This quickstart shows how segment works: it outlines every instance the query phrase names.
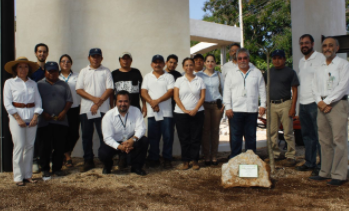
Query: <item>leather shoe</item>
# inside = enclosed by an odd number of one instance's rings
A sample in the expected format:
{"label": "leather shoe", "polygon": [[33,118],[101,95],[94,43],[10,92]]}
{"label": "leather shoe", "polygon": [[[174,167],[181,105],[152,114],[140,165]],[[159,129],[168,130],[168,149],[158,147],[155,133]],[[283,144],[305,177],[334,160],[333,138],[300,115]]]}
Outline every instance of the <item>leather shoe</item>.
{"label": "leather shoe", "polygon": [[316,168],[312,171],[311,176],[318,176],[320,171],[320,169],[318,168]]}
{"label": "leather shoe", "polygon": [[137,169],[131,168],[131,172],[141,176],[144,176],[148,174],[142,169]]}
{"label": "leather shoe", "polygon": [[301,165],[303,166],[297,166],[296,165],[295,170],[300,171],[310,171],[314,169],[313,167],[309,167],[305,165]]}
{"label": "leather shoe", "polygon": [[308,178],[310,179],[319,181],[328,180],[332,178],[328,178],[319,176],[312,176]]}
{"label": "leather shoe", "polygon": [[93,160],[86,160],[83,165],[83,166],[79,168],[80,172],[85,172],[90,170],[91,169],[95,168],[95,165]]}
{"label": "leather shoe", "polygon": [[111,169],[110,169],[106,167],[104,167],[102,173],[103,174],[110,174],[111,173]]}
{"label": "leather shoe", "polygon": [[331,179],[332,180],[326,183],[329,185],[334,186],[338,186],[342,185],[345,181],[345,180]]}
{"label": "leather shoe", "polygon": [[173,168],[171,161],[172,160],[169,160],[165,159],[163,164],[163,168],[165,169],[169,169]]}

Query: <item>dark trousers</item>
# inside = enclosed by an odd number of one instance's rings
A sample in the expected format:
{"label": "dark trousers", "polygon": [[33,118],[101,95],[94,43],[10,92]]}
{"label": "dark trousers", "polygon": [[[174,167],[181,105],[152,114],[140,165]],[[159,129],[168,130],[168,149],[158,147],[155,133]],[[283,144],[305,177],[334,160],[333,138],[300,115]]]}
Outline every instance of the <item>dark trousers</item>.
{"label": "dark trousers", "polygon": [[238,112],[234,112],[233,118],[229,119],[231,132],[230,135],[231,142],[230,143],[231,149],[231,153],[230,158],[232,158],[238,155],[242,152],[243,138],[244,136],[245,140],[245,147],[246,151],[248,150],[252,150],[256,153],[256,133],[257,121],[258,113]]}
{"label": "dark trousers", "polygon": [[185,161],[193,161],[191,160],[197,161],[199,158],[200,146],[202,138],[202,133],[204,121],[204,111],[199,111],[195,116],[191,116],[187,114],[174,113],[177,131],[179,139],[181,146],[182,160]]}
{"label": "dark trousers", "polygon": [[321,148],[319,142],[318,136],[317,115],[317,105],[316,103],[312,103],[310,104],[305,104],[307,105],[301,104],[299,106],[299,118],[301,125],[301,130],[304,144],[305,148],[305,165],[308,167],[314,167],[321,168],[321,159],[318,165],[316,165],[316,157],[318,152],[320,157],[321,158]]}
{"label": "dark trousers", "polygon": [[113,157],[117,154],[122,154],[125,156],[129,157],[132,168],[137,169],[141,169],[145,163],[149,142],[147,137],[143,136],[142,138],[135,142],[133,146],[134,148],[131,152],[127,154],[111,147],[103,142],[100,148],[99,147],[99,151],[98,155],[100,160],[105,166],[109,171],[112,167],[113,163]]}
{"label": "dark trousers", "polygon": [[68,153],[73,151],[74,147],[80,136],[79,132],[80,128],[80,106],[75,108],[70,108],[67,113],[67,120],[68,118],[69,127],[66,141],[65,148],[65,153]]}
{"label": "dark trousers", "polygon": [[55,172],[61,170],[63,161],[64,149],[68,127],[63,125],[55,124],[50,124],[47,126],[38,128],[37,137],[40,141],[40,162],[42,171],[50,171],[50,158],[52,152],[52,172]]}
{"label": "dark trousers", "polygon": [[160,152],[159,145],[161,137],[162,135],[163,141],[163,147],[162,154],[163,158],[168,160],[172,160],[172,156],[173,136],[173,118],[171,117],[164,117],[164,119],[160,121],[156,121],[154,117],[150,117],[149,119],[148,117],[148,137],[150,146],[149,148],[148,155],[148,159],[151,160],[159,160],[159,156]]}
{"label": "dark trousers", "polygon": [[97,131],[100,141],[100,145],[102,145],[103,141],[103,137],[101,129],[101,122],[104,115],[104,113],[101,113],[101,117],[100,118],[88,119],[86,114],[81,114],[80,117],[81,122],[82,138],[82,143],[83,147],[84,155],[83,157],[85,161],[89,161],[93,160],[94,156],[93,151],[93,140],[94,124]]}

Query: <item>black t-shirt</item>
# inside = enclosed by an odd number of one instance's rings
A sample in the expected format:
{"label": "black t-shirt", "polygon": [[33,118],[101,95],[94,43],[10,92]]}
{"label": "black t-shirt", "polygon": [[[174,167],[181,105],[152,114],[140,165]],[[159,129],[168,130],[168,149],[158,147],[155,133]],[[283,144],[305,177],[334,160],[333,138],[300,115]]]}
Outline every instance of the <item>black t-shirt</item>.
{"label": "black t-shirt", "polygon": [[131,101],[131,105],[139,108],[140,110],[140,95],[141,87],[143,79],[141,74],[139,70],[135,68],[130,68],[132,69],[128,72],[122,72],[118,69],[117,69],[112,72],[112,77],[114,82],[115,88],[115,96],[118,91],[124,90],[129,92],[130,94]]}
{"label": "black t-shirt", "polygon": [[[269,70],[270,72],[270,78],[271,82],[270,87],[270,100],[290,99],[291,97],[291,90],[292,86],[299,86],[299,81],[296,72],[292,69],[288,67],[286,67],[282,69],[276,69],[273,67]],[[264,77],[267,84],[267,73],[266,74],[265,72]]]}
{"label": "black t-shirt", "polygon": [[[176,82],[177,78],[182,77],[182,74],[179,72],[175,70],[168,72],[169,74],[173,75],[173,76]],[[172,103],[173,111],[175,109],[176,101],[175,103],[174,98],[172,95]]]}

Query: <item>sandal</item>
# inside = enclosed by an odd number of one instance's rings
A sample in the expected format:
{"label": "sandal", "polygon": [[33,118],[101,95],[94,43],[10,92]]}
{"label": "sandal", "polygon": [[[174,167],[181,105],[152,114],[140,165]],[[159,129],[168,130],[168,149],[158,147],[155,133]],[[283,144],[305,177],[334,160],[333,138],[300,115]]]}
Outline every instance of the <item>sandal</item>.
{"label": "sandal", "polygon": [[72,167],[73,167],[72,159],[68,160],[67,160],[65,164],[65,166],[69,168]]}
{"label": "sandal", "polygon": [[21,186],[25,186],[24,182],[16,182],[16,184],[15,182],[16,186],[23,187]]}
{"label": "sandal", "polygon": [[23,182],[26,183],[30,183],[34,184],[37,183],[37,180],[33,180],[32,178],[27,178],[29,179],[23,179]]}

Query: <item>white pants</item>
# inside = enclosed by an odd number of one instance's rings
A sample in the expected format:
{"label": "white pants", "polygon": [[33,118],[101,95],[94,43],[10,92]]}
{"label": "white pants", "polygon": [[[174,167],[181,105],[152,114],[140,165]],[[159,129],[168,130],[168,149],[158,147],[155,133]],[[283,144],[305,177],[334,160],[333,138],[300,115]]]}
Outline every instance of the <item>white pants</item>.
{"label": "white pants", "polygon": [[[27,179],[32,177],[32,167],[33,159],[34,145],[37,128],[37,126],[33,127],[28,127],[21,128],[16,121],[12,115],[9,115],[9,127],[12,135],[12,139],[14,144],[13,155],[13,167],[14,181],[17,182],[23,181],[23,179]],[[24,122],[31,122],[28,120]]]}

